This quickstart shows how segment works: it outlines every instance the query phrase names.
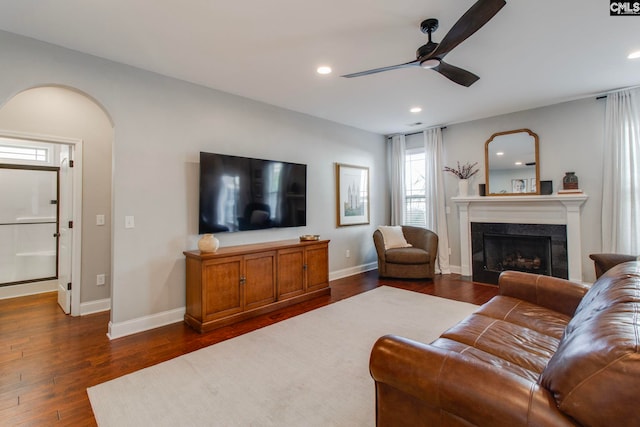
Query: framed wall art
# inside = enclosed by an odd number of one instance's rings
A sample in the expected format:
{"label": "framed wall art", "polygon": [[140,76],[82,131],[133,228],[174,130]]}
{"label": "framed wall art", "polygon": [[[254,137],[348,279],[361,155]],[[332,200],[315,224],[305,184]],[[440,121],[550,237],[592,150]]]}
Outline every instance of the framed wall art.
{"label": "framed wall art", "polygon": [[337,222],[337,226],[344,226],[364,224],[370,224],[369,213],[369,169],[365,167],[336,163],[335,168],[336,172]]}

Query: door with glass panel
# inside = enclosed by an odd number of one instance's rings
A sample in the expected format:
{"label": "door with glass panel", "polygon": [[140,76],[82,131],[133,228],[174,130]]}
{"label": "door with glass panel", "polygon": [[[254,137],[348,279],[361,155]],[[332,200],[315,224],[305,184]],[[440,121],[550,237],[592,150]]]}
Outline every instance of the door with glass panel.
{"label": "door with glass panel", "polygon": [[58,254],[58,199],[59,189],[58,182],[59,168],[52,167],[0,164],[0,286],[27,283],[36,281],[56,279],[58,274],[57,260]]}

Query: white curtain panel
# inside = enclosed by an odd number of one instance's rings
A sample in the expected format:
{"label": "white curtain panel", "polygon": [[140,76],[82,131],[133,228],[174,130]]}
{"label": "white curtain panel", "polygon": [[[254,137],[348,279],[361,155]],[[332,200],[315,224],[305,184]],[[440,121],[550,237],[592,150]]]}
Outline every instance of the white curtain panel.
{"label": "white curtain panel", "polygon": [[449,262],[449,246],[447,230],[446,209],[445,203],[446,199],[444,188],[443,177],[442,132],[439,127],[429,129],[424,131],[425,159],[425,177],[426,215],[426,227],[437,234],[439,239],[438,247],[437,269],[438,267],[441,274],[451,274]]}
{"label": "white curtain panel", "polygon": [[633,89],[614,92],[607,95],[606,107],[604,152],[602,214],[602,246],[604,252],[640,255],[640,95],[640,89]]}
{"label": "white curtain panel", "polygon": [[405,135],[393,135],[389,144],[390,160],[389,170],[391,195],[391,225],[402,225],[404,220],[405,212],[405,187],[404,183],[405,167]]}

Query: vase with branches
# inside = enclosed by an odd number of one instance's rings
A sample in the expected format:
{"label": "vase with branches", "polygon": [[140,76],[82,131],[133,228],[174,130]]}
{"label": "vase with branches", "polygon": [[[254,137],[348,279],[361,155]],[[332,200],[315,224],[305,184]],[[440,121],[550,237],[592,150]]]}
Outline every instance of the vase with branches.
{"label": "vase with branches", "polygon": [[457,162],[457,168],[452,168],[445,165],[444,171],[452,173],[460,179],[468,179],[478,173],[479,169],[476,167],[478,163],[476,162],[472,163],[468,162],[465,164],[461,165],[460,162]]}
{"label": "vase with branches", "polygon": [[452,168],[445,165],[444,171],[449,172],[453,174],[459,178],[458,186],[459,192],[459,196],[464,197],[468,195],[468,180],[472,177],[478,173],[477,162],[472,163],[468,162],[462,165],[457,161],[457,168]]}

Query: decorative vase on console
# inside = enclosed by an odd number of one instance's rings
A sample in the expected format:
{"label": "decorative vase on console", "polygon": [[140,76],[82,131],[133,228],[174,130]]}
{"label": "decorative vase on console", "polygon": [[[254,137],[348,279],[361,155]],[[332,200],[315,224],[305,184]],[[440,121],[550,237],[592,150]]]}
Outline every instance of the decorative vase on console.
{"label": "decorative vase on console", "polygon": [[477,162],[473,163],[468,163],[461,165],[457,161],[457,168],[452,168],[445,165],[444,171],[449,172],[453,174],[459,178],[458,187],[459,196],[464,197],[468,196],[469,179],[475,175],[480,169],[476,168]]}
{"label": "decorative vase on console", "polygon": [[201,252],[208,253],[215,252],[219,247],[219,240],[212,234],[205,234],[198,240],[198,248]]}

